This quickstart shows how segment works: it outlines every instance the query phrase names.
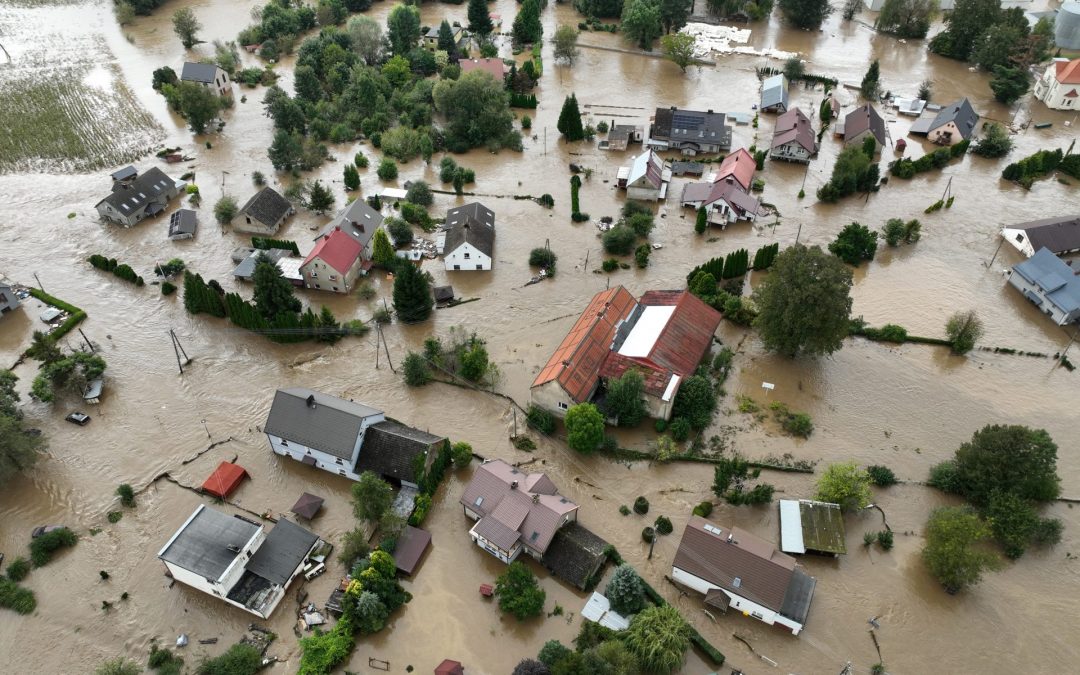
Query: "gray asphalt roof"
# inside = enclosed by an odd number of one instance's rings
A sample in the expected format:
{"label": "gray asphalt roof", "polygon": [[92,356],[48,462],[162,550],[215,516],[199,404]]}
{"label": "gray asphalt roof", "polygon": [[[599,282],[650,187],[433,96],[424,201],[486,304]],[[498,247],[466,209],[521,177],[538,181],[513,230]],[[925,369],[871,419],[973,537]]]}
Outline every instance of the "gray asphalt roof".
{"label": "gray asphalt roof", "polygon": [[292,210],[292,204],[284,197],[270,187],[264,187],[247,201],[239,211],[247,215],[265,225],[272,226],[276,224]]}
{"label": "gray asphalt roof", "polygon": [[204,83],[214,83],[218,68],[215,64],[210,64],[191,62],[185,62],[183,66],[180,79],[183,81],[192,81]]}
{"label": "gray asphalt roof", "polygon": [[217,580],[239,554],[228,547],[242,549],[260,528],[244,520],[200,505],[189,521],[159,553],[158,558],[211,580]]}
{"label": "gray asphalt roof", "polygon": [[726,124],[726,114],[709,111],[704,112],[672,108],[657,108],[650,136],[661,140],[668,140],[715,144],[723,146],[731,145],[731,130]]}
{"label": "gray asphalt roof", "polygon": [[1013,271],[1041,289],[1045,297],[1063,312],[1069,314],[1080,309],[1080,278],[1075,275],[1071,267],[1045,248],[1040,248],[1031,258],[1013,267]]}
{"label": "gray asphalt roof", "polygon": [[197,227],[197,215],[195,211],[190,209],[179,209],[170,215],[169,233],[169,237],[181,234],[195,234]]}
{"label": "gray asphalt roof", "polygon": [[1080,215],[1073,215],[1064,217],[1052,218],[1028,222],[1016,225],[1015,228],[1024,230],[1034,250],[1038,250],[1045,247],[1056,254],[1080,249]]}
{"label": "gray asphalt roof", "polygon": [[786,112],[788,104],[788,88],[784,75],[776,75],[763,80],[760,107],[763,109],[769,108],[781,104]]}
{"label": "gray asphalt roof", "polygon": [[356,199],[324,227],[319,233],[316,239],[327,237],[333,232],[336,227],[340,227],[355,240],[363,246],[367,246],[377,229],[382,225],[384,218],[379,212],[372,208],[362,199]]}
{"label": "gray asphalt roof", "polygon": [[275,525],[246,566],[247,570],[274,583],[284,586],[318,540],[318,536],[302,527],[285,519],[281,519]]}
{"label": "gray asphalt roof", "polygon": [[970,139],[980,116],[974,110],[966,97],[943,108],[938,114],[929,127],[929,132],[950,122],[954,122],[964,139]]}
{"label": "gray asphalt roof", "polygon": [[127,180],[136,177],[138,173],[137,169],[133,166],[129,165],[112,173],[110,177],[115,181]]}
{"label": "gray asphalt roof", "polygon": [[147,203],[156,198],[163,192],[167,191],[176,183],[157,167],[151,167],[144,172],[128,185],[114,185],[114,191],[101,201],[111,205],[123,215],[129,216],[144,208]]}
{"label": "gray asphalt roof", "polygon": [[800,569],[796,568],[793,573],[779,613],[800,623],[805,624],[811,602],[816,585],[816,579],[808,575]]}
{"label": "gray asphalt roof", "polygon": [[495,217],[494,212],[478,202],[475,202],[448,210],[446,217],[447,232],[444,247],[445,253],[450,253],[466,242],[490,257],[493,253],[493,244],[495,236]]}
{"label": "gray asphalt roof", "polygon": [[[277,390],[263,431],[343,459],[350,459],[364,418],[382,414],[380,410],[301,387]],[[308,407],[307,400],[310,395],[314,397],[315,407]]]}

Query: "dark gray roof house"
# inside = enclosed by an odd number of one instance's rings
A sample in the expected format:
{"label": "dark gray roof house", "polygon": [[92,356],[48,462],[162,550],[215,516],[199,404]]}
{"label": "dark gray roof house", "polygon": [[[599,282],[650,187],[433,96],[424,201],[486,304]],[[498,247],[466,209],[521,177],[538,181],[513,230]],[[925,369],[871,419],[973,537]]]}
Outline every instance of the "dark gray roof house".
{"label": "dark gray roof house", "polygon": [[701,152],[715,152],[730,149],[732,133],[731,129],[726,123],[726,115],[709,110],[705,112],[671,108],[656,108],[654,119],[649,131],[649,145],[657,149],[681,150],[683,154],[692,155]]}
{"label": "dark gray roof house", "polygon": [[[495,232],[495,213],[477,201],[447,211],[445,226],[447,228],[444,247],[444,259],[447,269],[473,269],[474,265],[468,264],[462,267],[461,263],[467,258],[474,264],[476,269],[490,269],[494,246]],[[462,260],[457,260],[457,255],[465,256]],[[470,254],[478,257],[470,258]]]}
{"label": "dark gray roof house", "polygon": [[215,82],[219,69],[218,65],[205,63],[191,62],[185,62],[182,68],[180,77],[181,81],[189,81],[207,84],[211,84]]}
{"label": "dark gray roof house", "polygon": [[171,214],[169,223],[168,234],[168,239],[172,240],[189,239],[195,235],[197,228],[197,215],[195,211],[190,209],[178,209]]}
{"label": "dark gray roof house", "polygon": [[21,304],[18,297],[11,286],[5,283],[0,283],[0,317],[17,308]]}
{"label": "dark gray roof house", "polygon": [[366,432],[362,446],[354,468],[354,473],[359,474],[369,470],[381,476],[415,484],[417,480],[415,462],[417,457],[425,457],[429,451],[435,450],[430,454],[431,460],[446,439],[399,423],[392,420],[385,420],[372,425]]}
{"label": "dark gray roof house", "polygon": [[95,208],[104,219],[129,227],[148,217],[156,215],[163,211],[170,200],[178,195],[182,183],[175,181],[156,167],[152,167],[133,179],[114,180],[111,194],[96,204]]}
{"label": "dark gray roof house", "polygon": [[238,555],[237,551],[245,548],[262,528],[248,521],[201,505],[185,525],[159,553],[160,559],[205,578],[215,580],[220,578]]}
{"label": "dark gray roof house", "polygon": [[934,143],[951,144],[971,139],[974,134],[979,117],[966,97],[942,108],[927,126],[923,127],[918,121],[912,127],[910,132],[914,134],[924,133]]}
{"label": "dark gray roof house", "polygon": [[1002,236],[1026,256],[1030,257],[1041,248],[1045,248],[1057,256],[1080,251],[1080,215],[1069,216],[1043,219],[1017,224],[1003,229]]}
{"label": "dark gray roof house", "polygon": [[275,234],[284,220],[294,212],[293,206],[286,198],[270,187],[264,187],[247,201],[241,208],[232,222],[233,226],[237,231],[268,235]]}
{"label": "dark gray roof house", "polygon": [[248,571],[279,585],[284,585],[290,580],[298,565],[308,554],[319,539],[317,535],[292,522],[282,518],[273,527],[261,545],[246,565]]}
{"label": "dark gray roof house", "polygon": [[355,199],[320,231],[315,240],[329,237],[335,229],[339,228],[360,244],[363,248],[362,255],[363,259],[370,259],[371,250],[371,243],[375,231],[382,225],[384,218],[379,212],[372,208],[362,199]]}
{"label": "dark gray roof house", "polygon": [[138,170],[133,166],[130,165],[121,169],[120,169],[110,175],[111,179],[118,182],[129,181],[138,176]]}
{"label": "dark gray roof house", "polygon": [[351,460],[357,439],[366,425],[383,420],[383,412],[374,408],[302,387],[277,390],[263,431],[346,460]]}
{"label": "dark gray roof house", "polygon": [[543,565],[555,575],[582,590],[586,589],[592,577],[600,570],[606,559],[605,551],[608,545],[606,541],[583,526],[576,520],[567,524],[556,532],[541,561]]}
{"label": "dark gray roof house", "polygon": [[871,104],[867,103],[848,113],[845,118],[843,129],[843,137],[845,144],[849,145],[857,143],[862,143],[864,138],[871,136],[875,138],[878,148],[884,147],[887,139],[885,121],[878,112]]}

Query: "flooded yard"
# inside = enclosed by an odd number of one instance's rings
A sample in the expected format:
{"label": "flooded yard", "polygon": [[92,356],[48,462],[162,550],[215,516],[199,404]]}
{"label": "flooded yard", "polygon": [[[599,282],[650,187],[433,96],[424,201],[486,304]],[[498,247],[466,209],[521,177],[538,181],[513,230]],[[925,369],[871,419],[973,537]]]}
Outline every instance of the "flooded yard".
{"label": "flooded yard", "polygon": [[[818,582],[806,629],[798,638],[734,613],[710,620],[697,596],[682,596],[665,579],[692,506],[711,497],[712,468],[697,464],[628,464],[572,452],[558,438],[539,438],[531,454],[512,447],[513,408],[502,398],[440,384],[410,390],[377,354],[374,333],[332,345],[277,345],[217,319],[186,314],[180,298],[125,283],[85,262],[91,253],[116,257],[150,280],[154,263],[180,256],[189,268],[249,297],[251,288],[232,279],[229,254],[249,238],[215,226],[211,206],[225,192],[242,202],[254,193],[251,172],[262,171],[279,190],[293,179],[273,173],[265,152],[274,131],[260,104],[265,88],[241,88],[221,134],[193,137],[150,86],[152,69],[213,51],[205,43],[186,56],[171,30],[170,13],[190,5],[204,24],[201,40],[234,39],[256,2],[176,1],[120,30],[107,2],[0,8],[1,40],[13,58],[0,68],[0,88],[25,80],[55,99],[84,101],[99,121],[66,126],[65,119],[85,119],[77,105],[44,116],[11,114],[0,100],[0,273],[29,286],[37,273],[45,290],[88,311],[81,327],[109,362],[107,391],[86,428],[62,421],[82,401],[28,402],[33,363],[17,368],[27,417],[49,437],[48,457],[0,491],[0,552],[22,555],[33,526],[65,523],[81,533],[80,544],[25,581],[39,599],[35,614],[0,618],[0,663],[22,662],[27,672],[85,673],[105,659],[123,654],[144,663],[151,643],[189,633],[188,664],[220,652],[244,633],[253,616],[179,584],[170,589],[155,554],[204,498],[154,477],[167,471],[184,484],[200,484],[220,460],[235,460],[252,475],[233,498],[248,511],[282,514],[305,490],[328,500],[310,529],[335,544],[354,525],[346,480],[277,457],[260,431],[277,387],[304,386],[366,403],[407,424],[474,445],[475,452],[543,470],[580,507],[580,521],[610,543],[744,673],[837,673],[850,660],[861,674],[878,660],[866,620],[877,617],[882,655],[891,673],[1063,672],[1080,651],[1063,626],[1080,587],[1080,517],[1063,502],[1046,510],[1066,523],[1063,543],[1048,551],[1032,551],[958,597],[945,594],[919,560],[928,512],[952,499],[920,485],[928,470],[985,424],[1003,422],[1046,428],[1057,442],[1064,496],[1080,497],[1080,463],[1075,431],[1080,377],[1041,359],[975,351],[963,358],[926,344],[894,346],[852,338],[832,357],[792,361],[764,352],[754,335],[724,322],[717,337],[738,350],[722,409],[705,435],[725,435],[731,448],[752,459],[789,454],[795,459],[887,464],[906,483],[874,493],[897,537],[892,552],[858,546],[863,532],[883,529],[877,510],[847,517],[847,556],[801,560]],[[494,270],[486,273],[446,273],[438,260],[422,268],[472,302],[437,312],[425,325],[385,327],[384,334],[394,367],[427,336],[460,325],[482,336],[503,376],[495,390],[525,405],[533,379],[594,292],[618,283],[633,291],[684,287],[687,271],[711,257],[775,242],[825,245],[852,220],[878,230],[889,217],[918,218],[924,226],[918,244],[880,252],[855,273],[853,313],[873,324],[900,323],[913,334],[939,337],[951,312],[975,308],[987,329],[981,344],[1054,354],[1070,339],[1004,283],[1002,272],[1022,258],[1008,245],[994,257],[1001,225],[1060,215],[1080,204],[1077,187],[1046,178],[1027,191],[999,179],[1003,165],[1040,149],[1067,146],[1076,133],[1067,116],[1028,102],[1032,117],[1053,127],[1021,131],[1008,161],[967,156],[945,167],[833,205],[817,203],[812,193],[827,180],[842,144],[827,133],[819,157],[807,167],[769,162],[760,176],[779,217],[694,235],[693,212],[677,207],[685,178],[676,178],[658,212],[650,267],[597,274],[603,253],[594,222],[622,207],[615,174],[634,155],[561,142],[555,126],[563,98],[575,91],[590,122],[646,123],[658,105],[750,113],[760,89],[753,69],[768,62],[761,57],[731,55],[685,73],[662,59],[584,47],[574,67],[557,66],[547,43],[536,111],[523,153],[474,151],[454,158],[477,173],[476,191],[497,216]],[[458,500],[471,470],[448,474],[427,521],[434,545],[406,588],[414,597],[379,635],[359,640],[347,670],[369,674],[368,657],[388,660],[394,673],[430,670],[444,658],[461,660],[469,672],[502,675],[548,640],[574,637],[586,596],[535,568],[548,595],[545,611],[562,606],[566,614],[518,624],[476,591],[499,574],[502,564],[471,543]],[[1014,112],[992,101],[986,75],[834,16],[818,34],[789,30],[775,14],[767,24],[751,24],[750,47],[803,53],[809,71],[857,84],[871,59],[880,58],[884,88],[910,94],[928,77],[941,104],[966,95],[983,118],[1010,122]],[[197,238],[169,243],[166,215],[125,230],[99,221],[93,205],[109,191],[108,171],[157,141],[183,148],[195,161],[161,167],[173,177],[193,170],[202,195]],[[810,413],[816,428],[809,440],[796,440],[736,410],[737,393]],[[379,274],[373,300],[300,291],[303,302],[331,307],[340,319],[367,318],[390,297],[391,283]],[[267,626],[280,637],[269,652],[285,661],[269,672],[293,672],[299,661],[293,588]],[[0,322],[0,364],[13,364],[39,323],[36,300]],[[778,541],[777,508],[721,506],[709,518]],[[363,141],[330,146],[335,159],[304,178],[330,182],[342,206],[341,163],[360,150],[376,161],[381,153]],[[437,155],[431,166],[412,160],[392,182],[361,169],[361,196],[420,177],[439,188]],[[557,277],[528,287],[528,250],[548,243],[559,257]],[[277,234],[307,250],[325,217],[302,210]],[[570,162],[594,169],[581,188],[581,207],[593,220],[570,222]],[[770,142],[774,117],[761,115],[759,127],[736,125],[732,149]],[[811,497],[815,476],[767,472],[784,497]],[[675,533],[659,539],[650,560],[640,530],[661,513],[673,519]],[[106,521],[122,481],[144,492],[116,525]],[[345,571],[335,559],[328,572],[304,587],[321,604]],[[546,35],[580,17],[569,5],[551,3],[543,14]],[[466,5],[427,4],[420,9],[426,26],[443,16],[465,22]],[[644,449],[657,435],[647,426],[616,432],[622,446]],[[795,86],[792,103],[816,112],[823,92]],[[168,332],[172,328],[193,360],[179,376]],[[617,511],[640,494],[652,502],[648,520]],[[618,35],[584,33],[581,44],[625,48]],[[884,113],[892,141],[906,136],[911,119]],[[517,3],[499,0],[490,5],[508,31]],[[952,179],[953,208],[924,216]],[[433,216],[471,199],[436,194]],[[551,210],[509,195],[546,193],[556,200]],[[38,126],[72,131],[20,146]],[[691,652],[683,672],[702,675],[714,669]],[[291,58],[277,65],[283,87],[291,89]],[[367,13],[382,22],[392,3],[382,2]],[[909,137],[908,157],[932,149]],[[208,443],[232,438],[187,465]],[[150,155],[136,165],[161,165]]]}

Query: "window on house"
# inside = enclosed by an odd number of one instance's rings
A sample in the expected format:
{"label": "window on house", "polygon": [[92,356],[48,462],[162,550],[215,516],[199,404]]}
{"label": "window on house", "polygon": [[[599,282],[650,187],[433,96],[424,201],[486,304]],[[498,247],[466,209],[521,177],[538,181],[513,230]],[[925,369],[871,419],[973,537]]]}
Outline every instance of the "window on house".
{"label": "window on house", "polygon": [[280,443],[283,447],[289,447],[289,444],[287,440],[281,438]]}
{"label": "window on house", "polygon": [[470,257],[470,253],[466,252],[462,255],[465,259],[469,259]]}
{"label": "window on house", "polygon": [[454,270],[461,270],[460,265],[454,265]]}
{"label": "window on house", "polygon": [[568,409],[568,405],[564,402],[558,402],[558,407],[563,410],[567,410]]}
{"label": "window on house", "polygon": [[341,469],[339,471],[338,469],[338,474],[342,476],[345,476],[346,474],[345,470]]}
{"label": "window on house", "polygon": [[336,281],[337,279],[336,275],[329,275],[328,278],[329,281]]}
{"label": "window on house", "polygon": [[482,270],[483,268],[483,266],[479,264],[477,264],[475,269],[478,270]]}
{"label": "window on house", "polygon": [[343,460],[339,458],[338,457],[335,461],[335,463],[339,465],[343,465]]}

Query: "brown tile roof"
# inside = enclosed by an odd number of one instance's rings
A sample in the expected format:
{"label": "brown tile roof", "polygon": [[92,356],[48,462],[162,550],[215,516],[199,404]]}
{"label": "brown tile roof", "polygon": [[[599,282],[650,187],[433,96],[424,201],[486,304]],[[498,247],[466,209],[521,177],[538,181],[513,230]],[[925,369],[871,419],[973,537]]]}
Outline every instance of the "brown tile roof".
{"label": "brown tile roof", "polygon": [[776,121],[771,147],[773,149],[791,142],[795,142],[812,154],[816,153],[818,149],[816,137],[809,119],[799,108],[795,107],[779,116]]}
{"label": "brown tile roof", "polygon": [[684,376],[693,374],[702,358],[711,346],[713,336],[722,318],[720,313],[687,291],[648,291],[639,299],[643,306],[675,305],[675,310],[657,340],[649,356],[651,362]]}
{"label": "brown tile roof", "polygon": [[411,575],[425,552],[430,545],[432,540],[431,534],[425,530],[407,525],[397,541],[394,549],[393,556],[398,571],[406,575]]}
{"label": "brown tile roof", "polygon": [[879,144],[883,146],[886,142],[885,123],[883,119],[873,106],[868,103],[848,113],[844,123],[844,140],[849,140],[869,129]]}
{"label": "brown tile roof", "polygon": [[722,162],[717,173],[715,182],[719,182],[730,176],[734,178],[744,190],[749,190],[756,170],[756,164],[754,159],[745,149],[741,148],[726,157]]}
{"label": "brown tile roof", "polygon": [[459,65],[463,74],[477,70],[485,71],[491,74],[495,79],[501,83],[506,73],[505,65],[501,59],[495,58],[484,58],[480,59],[463,59],[459,61]]}
{"label": "brown tile roof", "polygon": [[622,285],[597,293],[533,382],[533,388],[557,380],[573,400],[581,402],[587,399],[596,385],[600,368],[607,355],[618,324],[630,314],[636,304],[632,295]]}
{"label": "brown tile roof", "polygon": [[1056,61],[1055,77],[1059,82],[1065,84],[1080,84],[1080,59],[1075,59],[1071,61]]}
{"label": "brown tile roof", "polygon": [[[684,531],[683,537],[673,563],[675,567],[717,586],[777,612],[781,612],[789,586],[792,582],[796,566],[794,558],[778,551],[773,545],[739,528],[726,529],[717,527],[700,517],[692,516]],[[705,530],[706,526],[716,531]]]}
{"label": "brown tile roof", "polygon": [[[550,480],[542,474],[525,474],[502,460],[491,460],[478,467],[458,502],[482,516],[475,532],[507,551],[519,540],[542,555],[562,523],[563,517],[579,508],[575,503],[558,494]],[[530,492],[529,485],[546,492]]]}

